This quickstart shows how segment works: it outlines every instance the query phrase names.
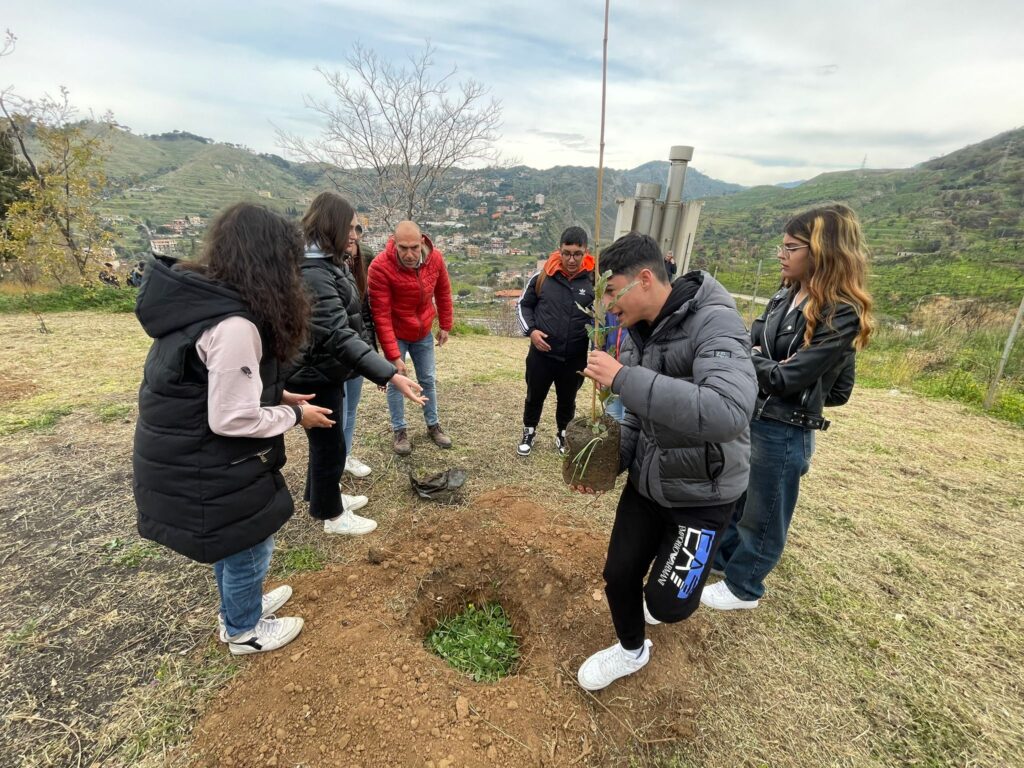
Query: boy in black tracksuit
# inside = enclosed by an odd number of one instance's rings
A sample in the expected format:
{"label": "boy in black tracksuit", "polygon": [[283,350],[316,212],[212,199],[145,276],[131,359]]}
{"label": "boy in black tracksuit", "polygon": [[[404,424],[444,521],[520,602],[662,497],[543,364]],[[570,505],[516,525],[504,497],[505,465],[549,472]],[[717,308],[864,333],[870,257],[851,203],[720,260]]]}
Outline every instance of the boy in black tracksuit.
{"label": "boy in black tracksuit", "polygon": [[559,249],[552,253],[542,269],[529,280],[518,303],[518,318],[524,334],[530,337],[531,343],[526,362],[527,393],[524,407],[522,440],[517,449],[520,456],[527,456],[531,451],[545,400],[553,382],[556,392],[556,446],[561,454],[565,452],[564,430],[575,414],[575,397],[583,381],[579,373],[585,366],[589,343],[587,328],[592,320],[577,305],[588,308],[594,303],[594,260],[587,250],[587,235],[581,227],[569,227],[561,236]]}

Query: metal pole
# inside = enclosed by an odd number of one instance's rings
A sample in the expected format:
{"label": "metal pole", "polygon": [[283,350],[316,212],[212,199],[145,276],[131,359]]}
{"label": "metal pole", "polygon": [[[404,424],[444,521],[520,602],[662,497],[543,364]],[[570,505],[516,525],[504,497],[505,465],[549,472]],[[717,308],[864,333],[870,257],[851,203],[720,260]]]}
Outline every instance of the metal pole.
{"label": "metal pole", "polygon": [[[605,143],[606,86],[607,82],[607,54],[610,0],[606,0],[605,4],[603,46],[602,73],[602,85],[598,174],[597,179],[597,199],[595,219],[594,253],[595,263],[595,279],[600,277],[600,236],[603,184],[603,163]],[[603,318],[598,316],[603,296],[595,296],[593,309],[595,325],[595,329],[603,327]],[[592,392],[592,403],[591,422],[596,423],[598,419],[597,395],[598,387],[597,383],[593,381]],[[595,334],[595,341],[604,342],[599,334]]]}
{"label": "metal pole", "polygon": [[750,323],[752,324],[756,308],[756,303],[758,295],[759,284],[762,270],[763,259],[758,259],[757,271],[755,279],[753,293],[750,304]]}
{"label": "metal pole", "polygon": [[991,383],[983,403],[983,407],[987,410],[992,407],[998,388],[1001,379],[1008,359],[1024,317],[1024,298],[1023,296],[1008,337],[1004,346],[1003,353],[998,366],[996,374]]}

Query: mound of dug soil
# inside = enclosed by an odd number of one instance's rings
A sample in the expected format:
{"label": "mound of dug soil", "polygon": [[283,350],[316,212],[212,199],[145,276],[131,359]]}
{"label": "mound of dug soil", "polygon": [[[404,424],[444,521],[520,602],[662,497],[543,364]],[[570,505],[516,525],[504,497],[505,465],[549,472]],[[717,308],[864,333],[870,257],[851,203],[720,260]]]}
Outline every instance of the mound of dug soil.
{"label": "mound of dug soil", "polygon": [[[615,641],[600,576],[608,533],[555,523],[545,509],[523,500],[512,488],[483,494],[468,508],[437,507],[436,517],[391,537],[386,548],[374,549],[374,536],[366,538],[368,557],[358,563],[291,579],[295,594],[284,613],[306,617],[304,634],[282,651],[255,657],[212,704],[196,731],[195,753],[201,766],[477,766],[596,765],[632,750],[690,736],[694,705],[691,654],[698,657],[704,644],[701,620],[651,628],[652,661],[643,671],[591,696],[575,683],[576,668],[589,654]],[[521,660],[514,674],[495,683],[475,683],[424,648],[424,638],[439,618],[459,612],[468,601],[498,600],[510,616],[521,645]]]}

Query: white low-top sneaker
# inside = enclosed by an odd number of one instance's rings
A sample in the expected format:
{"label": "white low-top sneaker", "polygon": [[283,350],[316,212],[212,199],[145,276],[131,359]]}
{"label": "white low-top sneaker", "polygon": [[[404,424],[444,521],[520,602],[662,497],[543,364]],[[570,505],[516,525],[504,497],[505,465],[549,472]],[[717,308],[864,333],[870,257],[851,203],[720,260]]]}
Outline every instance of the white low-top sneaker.
{"label": "white low-top sneaker", "polygon": [[362,478],[367,476],[373,471],[370,467],[353,456],[347,456],[345,464],[344,471],[347,472],[357,478]]}
{"label": "white low-top sneaker", "polygon": [[324,532],[331,534],[350,535],[355,536],[367,534],[377,529],[377,521],[354,514],[349,508],[343,514],[332,520],[324,520]]}
{"label": "white low-top sneaker", "polygon": [[663,623],[654,617],[650,612],[646,603],[645,598],[643,601],[643,610],[645,622],[649,625],[657,625]]}
{"label": "white low-top sneaker", "polygon": [[228,639],[228,646],[232,655],[242,655],[271,651],[287,645],[302,631],[304,619],[296,617],[288,617],[278,618],[270,616],[260,620],[254,629]]}
{"label": "white low-top sneaker", "polygon": [[728,588],[724,580],[704,588],[700,600],[701,604],[713,609],[721,610],[753,609],[759,606],[759,600],[743,600],[735,596]]}
{"label": "white low-top sneaker", "polygon": [[640,657],[635,657],[635,652],[627,651],[618,643],[589,657],[581,666],[578,672],[578,681],[581,687],[590,691],[601,690],[620,678],[635,673],[646,665],[650,659],[650,649],[653,645],[652,640],[646,639]]}
{"label": "white low-top sneaker", "polygon": [[368,502],[368,497],[364,495],[349,495],[342,493],[342,498],[343,508],[347,511],[354,512],[364,507]]}
{"label": "white low-top sneaker", "polygon": [[[280,608],[284,606],[293,594],[292,588],[288,585],[282,585],[267,593],[262,596],[261,614],[261,618],[265,618],[277,612]],[[222,616],[218,613],[218,635],[221,642],[227,643],[229,640],[226,627]]]}

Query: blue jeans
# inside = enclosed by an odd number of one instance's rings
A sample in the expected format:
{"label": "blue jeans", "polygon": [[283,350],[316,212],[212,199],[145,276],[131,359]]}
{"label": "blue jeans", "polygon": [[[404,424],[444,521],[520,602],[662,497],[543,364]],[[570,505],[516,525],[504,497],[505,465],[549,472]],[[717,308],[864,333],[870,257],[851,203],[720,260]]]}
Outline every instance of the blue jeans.
{"label": "blue jeans", "polygon": [[617,397],[610,403],[606,405],[605,412],[619,423],[623,421],[625,412],[623,403],[621,399]]}
{"label": "blue jeans", "polygon": [[269,567],[274,546],[274,540],[272,535],[262,542],[240,552],[222,559],[213,564],[220,597],[220,616],[224,620],[229,638],[256,628],[262,612],[263,581]]}
{"label": "blue jeans", "polygon": [[736,511],[723,539],[715,560],[715,568],[724,571],[726,585],[734,595],[743,600],[758,600],[765,592],[763,581],[778,563],[781,558],[799,493],[800,478],[808,471],[815,444],[814,431],[768,419],[754,419],[751,423],[751,470],[747,491],[737,503]]}
{"label": "blue jeans", "polygon": [[[422,388],[422,394],[427,400],[424,412],[427,427],[438,424],[437,400],[436,396],[434,343],[433,334],[429,333],[419,341],[409,342],[397,339],[401,358],[404,359],[407,351],[411,358],[417,381]],[[405,418],[405,398],[390,382],[387,387],[387,399],[392,429],[396,431],[408,427]]]}
{"label": "blue jeans", "polygon": [[344,392],[343,427],[346,456],[352,455],[352,447],[357,407],[361,397],[363,381],[363,376],[357,376],[346,381],[344,385]]}

